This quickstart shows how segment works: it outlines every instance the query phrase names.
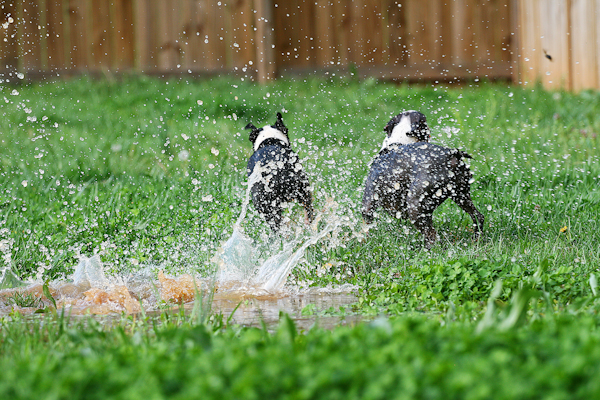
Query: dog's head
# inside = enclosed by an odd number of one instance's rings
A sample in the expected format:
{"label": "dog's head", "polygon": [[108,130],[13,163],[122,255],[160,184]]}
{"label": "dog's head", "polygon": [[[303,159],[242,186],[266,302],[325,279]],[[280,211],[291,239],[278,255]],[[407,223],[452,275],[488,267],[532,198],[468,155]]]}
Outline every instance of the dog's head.
{"label": "dog's head", "polygon": [[400,144],[400,145],[418,142],[428,142],[430,138],[430,131],[427,124],[425,115],[417,111],[411,110],[409,111],[405,111],[392,118],[385,127],[384,130],[387,136],[384,140],[382,149],[392,144]]}
{"label": "dog's head", "polygon": [[289,145],[288,128],[284,124],[282,118],[282,114],[278,112],[275,124],[271,126],[265,126],[259,129],[250,122],[244,129],[252,129],[248,139],[253,143],[254,152],[258,149],[261,143],[268,139],[276,139],[280,141],[285,145]]}

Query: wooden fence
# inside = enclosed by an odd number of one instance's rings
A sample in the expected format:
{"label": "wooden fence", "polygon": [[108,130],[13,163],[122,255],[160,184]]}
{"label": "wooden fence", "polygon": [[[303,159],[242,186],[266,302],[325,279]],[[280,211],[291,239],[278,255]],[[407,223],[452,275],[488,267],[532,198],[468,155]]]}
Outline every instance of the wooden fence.
{"label": "wooden fence", "polygon": [[328,69],[356,69],[360,74],[388,78],[418,80],[455,79],[479,77],[511,79],[514,39],[511,23],[513,0],[220,0],[0,0],[3,25],[0,29],[0,73],[9,74],[18,71],[34,76],[40,74],[138,70],[147,74],[229,72],[244,73],[262,80],[273,76]]}
{"label": "wooden fence", "polygon": [[600,0],[255,0],[0,0],[0,74],[7,77],[21,71],[31,77],[58,74],[113,72],[133,70],[151,74],[237,72],[261,80],[280,75],[311,72],[317,70],[355,70],[362,75],[409,80],[449,80],[480,77],[495,79],[510,79],[522,83],[541,81],[546,87],[576,90],[600,87]]}
{"label": "wooden fence", "polygon": [[570,90],[579,90],[589,88],[600,89],[600,6],[600,0],[520,0],[518,4],[518,23],[520,30],[518,51],[519,57],[520,82],[525,83],[540,81],[548,88],[564,88]]}

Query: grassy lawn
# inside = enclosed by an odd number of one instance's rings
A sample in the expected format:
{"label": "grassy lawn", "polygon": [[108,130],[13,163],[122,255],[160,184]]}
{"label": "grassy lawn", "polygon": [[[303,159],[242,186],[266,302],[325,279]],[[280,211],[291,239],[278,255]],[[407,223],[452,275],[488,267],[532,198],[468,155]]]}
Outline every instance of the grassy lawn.
{"label": "grassy lawn", "polygon": [[[2,87],[0,134],[0,252],[0,266],[11,265],[19,277],[41,280],[63,278],[72,272],[79,256],[99,253],[111,273],[124,273],[149,265],[163,265],[169,272],[197,271],[207,275],[213,267],[210,261],[221,241],[228,239],[245,195],[246,161],[252,151],[245,124],[273,125],[276,112],[283,110],[293,147],[298,151],[313,185],[317,212],[332,198],[339,204],[337,213],[348,221],[344,228],[311,247],[288,281],[301,285],[323,286],[350,283],[359,287],[354,313],[388,316],[392,319],[327,332],[316,329],[299,335],[285,317],[277,333],[222,325],[218,317],[199,325],[183,316],[153,326],[149,319],[126,317],[112,328],[92,323],[67,326],[58,316],[35,322],[14,315],[3,319],[0,335],[0,365],[11,374],[0,378],[1,398],[79,398],[92,393],[100,399],[119,392],[123,398],[180,396],[188,399],[191,392],[228,398],[273,398],[293,391],[291,398],[388,398],[393,397],[518,398],[591,396],[600,390],[592,379],[600,364],[596,280],[599,265],[600,92],[574,94],[485,83],[466,84],[459,87],[398,85],[367,80],[282,80],[266,86],[230,79],[194,81],[128,77],[116,81],[79,79]],[[471,219],[454,204],[447,201],[433,216],[441,240],[430,252],[424,249],[422,238],[411,224],[380,213],[375,227],[361,237],[360,197],[370,161],[382,145],[383,128],[391,116],[411,108],[426,114],[434,142],[470,152],[475,180],[471,190],[475,204],[487,218],[481,241],[472,242]],[[252,207],[244,224],[247,234],[260,241],[269,230]],[[298,220],[299,207],[289,213]]]}

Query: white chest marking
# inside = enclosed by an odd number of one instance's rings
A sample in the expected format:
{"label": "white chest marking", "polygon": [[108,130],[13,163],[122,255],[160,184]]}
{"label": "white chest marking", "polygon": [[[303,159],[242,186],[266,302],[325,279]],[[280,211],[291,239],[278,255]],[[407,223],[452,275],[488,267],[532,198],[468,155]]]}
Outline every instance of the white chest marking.
{"label": "white chest marking", "polygon": [[254,152],[258,149],[262,142],[268,139],[273,138],[281,141],[284,143],[289,145],[289,140],[287,136],[279,130],[274,128],[270,126],[265,126],[259,134],[257,138],[254,143]]}
{"label": "white chest marking", "polygon": [[406,135],[412,131],[410,116],[403,116],[398,124],[394,127],[390,136],[385,138],[382,145],[382,150],[391,145],[396,144],[403,145],[417,142],[417,138],[408,136]]}

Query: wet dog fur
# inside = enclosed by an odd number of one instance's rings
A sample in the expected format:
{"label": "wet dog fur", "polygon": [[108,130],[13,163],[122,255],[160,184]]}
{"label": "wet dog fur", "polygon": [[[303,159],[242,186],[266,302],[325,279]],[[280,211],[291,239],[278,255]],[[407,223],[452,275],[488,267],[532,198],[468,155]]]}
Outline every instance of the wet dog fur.
{"label": "wet dog fur", "polygon": [[312,222],[313,218],[312,196],[309,181],[298,156],[291,148],[288,133],[288,128],[284,125],[281,113],[277,113],[276,121],[274,125],[258,128],[250,123],[244,128],[252,130],[248,138],[253,145],[254,152],[248,161],[247,170],[249,178],[259,164],[264,169],[261,173],[262,177],[251,189],[252,204],[274,232],[279,232],[282,222],[282,204],[294,201],[299,202],[304,208],[307,222]]}
{"label": "wet dog fur", "polygon": [[449,197],[472,218],[474,231],[477,238],[483,229],[484,217],[473,204],[470,194],[470,185],[472,181],[472,173],[463,160],[471,155],[457,149],[452,149],[429,143],[430,133],[425,116],[417,111],[405,111],[390,120],[384,129],[386,133],[382,148],[373,161],[366,181],[362,204],[362,216],[367,223],[372,223],[375,211],[380,207],[399,218],[409,219],[423,235],[426,247],[431,248],[437,239],[437,234],[433,226],[433,211]]}

